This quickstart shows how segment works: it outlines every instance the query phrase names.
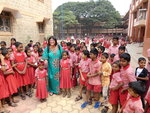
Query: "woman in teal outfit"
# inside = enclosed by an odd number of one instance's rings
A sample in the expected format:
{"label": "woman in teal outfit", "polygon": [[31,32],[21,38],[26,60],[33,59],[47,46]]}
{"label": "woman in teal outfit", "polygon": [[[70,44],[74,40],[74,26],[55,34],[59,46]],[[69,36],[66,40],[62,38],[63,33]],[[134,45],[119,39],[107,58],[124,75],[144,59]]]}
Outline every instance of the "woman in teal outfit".
{"label": "woman in teal outfit", "polygon": [[57,40],[52,36],[48,39],[48,45],[46,49],[45,47],[42,58],[45,60],[48,60],[48,90],[50,93],[50,95],[55,94],[59,94],[59,78],[60,66],[60,62],[62,51],[63,51],[61,46],[57,44]]}

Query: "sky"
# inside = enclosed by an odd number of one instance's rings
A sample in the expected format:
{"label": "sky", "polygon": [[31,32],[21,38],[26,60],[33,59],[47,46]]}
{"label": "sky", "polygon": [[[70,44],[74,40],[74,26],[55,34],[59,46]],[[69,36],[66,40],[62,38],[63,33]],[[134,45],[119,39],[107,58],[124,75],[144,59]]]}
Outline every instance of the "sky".
{"label": "sky", "polygon": [[[117,11],[119,11],[121,15],[125,15],[128,11],[130,6],[131,0],[109,0],[113,5],[115,7]],[[88,0],[52,0],[52,7],[53,11],[60,5],[67,2],[74,2],[81,1],[79,2],[90,1]]]}

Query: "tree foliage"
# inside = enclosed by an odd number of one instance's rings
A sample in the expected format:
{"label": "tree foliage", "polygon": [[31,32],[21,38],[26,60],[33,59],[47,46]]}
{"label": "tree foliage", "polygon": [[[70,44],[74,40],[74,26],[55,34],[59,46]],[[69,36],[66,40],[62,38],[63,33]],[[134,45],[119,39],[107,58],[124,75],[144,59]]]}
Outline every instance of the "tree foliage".
{"label": "tree foliage", "polygon": [[73,24],[79,23],[83,25],[87,26],[87,28],[91,28],[95,23],[103,22],[105,23],[103,27],[106,28],[112,28],[120,24],[120,15],[119,13],[108,0],[102,0],[94,1],[92,0],[88,2],[71,2],[65,3],[61,5],[55,10],[54,15],[54,25],[62,22],[67,24],[64,24],[64,26],[69,26]]}

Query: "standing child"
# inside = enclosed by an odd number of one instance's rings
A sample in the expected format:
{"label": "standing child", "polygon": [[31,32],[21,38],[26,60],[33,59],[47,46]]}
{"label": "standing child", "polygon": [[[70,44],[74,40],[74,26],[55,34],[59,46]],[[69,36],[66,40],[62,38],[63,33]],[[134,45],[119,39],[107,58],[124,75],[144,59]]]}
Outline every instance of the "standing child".
{"label": "standing child", "polygon": [[89,51],[88,50],[84,50],[82,53],[82,58],[79,64],[80,80],[79,78],[80,86],[79,95],[80,96],[76,97],[75,101],[78,101],[82,99],[82,96],[83,88],[87,86],[87,75],[89,71],[90,60],[89,57]]}
{"label": "standing child", "polygon": [[11,44],[10,48],[11,48],[14,50],[12,51],[16,51],[16,45],[15,47],[16,39],[15,38],[11,38]]}
{"label": "standing child", "polygon": [[124,105],[125,102],[127,98],[128,92],[128,84],[131,82],[137,81],[132,68],[130,65],[131,58],[130,54],[126,53],[122,54],[120,56],[120,64],[122,68],[121,69],[121,78],[123,82],[123,85],[121,89],[120,87],[119,96],[121,106]]}
{"label": "standing child", "polygon": [[98,55],[98,59],[100,59],[102,55],[105,51],[105,47],[103,46],[98,46],[98,50],[99,54]]}
{"label": "standing child", "polygon": [[35,72],[36,82],[37,89],[36,90],[36,96],[39,100],[40,98],[41,103],[42,102],[48,101],[45,99],[48,97],[47,84],[48,83],[47,80],[47,75],[48,77],[47,71],[44,67],[44,60],[43,62],[42,60],[38,62],[38,67]]}
{"label": "standing child", "polygon": [[72,81],[71,78],[72,80],[72,62],[69,58],[69,53],[66,51],[65,50],[62,54],[62,60],[60,62],[61,69],[60,74],[60,88],[64,89],[63,90],[63,98],[64,96],[65,98],[66,94],[69,99],[71,96]]}
{"label": "standing child", "polygon": [[26,59],[27,57],[25,52],[23,52],[23,44],[19,42],[16,42],[16,45],[15,43],[17,51],[13,53],[12,58],[11,56],[12,65],[16,65],[18,66],[14,67],[15,71],[15,76],[17,80],[18,84],[18,86],[20,89],[20,91],[21,95],[20,95],[23,100],[27,99],[26,98],[23,88],[23,86],[26,86],[26,92],[28,92],[29,78],[26,70],[27,68],[27,63]]}
{"label": "standing child", "polygon": [[89,73],[87,75],[88,79],[87,88],[86,97],[86,101],[80,106],[83,108],[85,108],[87,105],[92,104],[91,100],[89,101],[91,94],[92,90],[94,93],[94,94],[96,102],[94,106],[94,108],[98,108],[100,107],[100,103],[99,101],[100,97],[99,93],[101,92],[101,82],[99,73],[101,66],[101,64],[99,60],[97,59],[98,55],[98,50],[95,48],[91,50],[90,53],[90,57],[91,59],[89,67],[90,69]]}
{"label": "standing child", "polygon": [[33,45],[33,50],[32,55],[35,59],[37,63],[38,61],[39,56],[38,51],[38,45],[34,44],[36,45]]}
{"label": "standing child", "polygon": [[140,97],[143,93],[144,95],[145,89],[141,83],[142,82],[137,81],[135,82],[130,82],[129,85],[128,91],[129,93],[128,98],[125,103],[119,111],[119,113],[144,113],[143,106],[142,108],[142,103]]}
{"label": "standing child", "polygon": [[110,77],[112,70],[111,66],[107,61],[109,57],[110,56],[106,53],[103,53],[100,60],[102,62],[102,66],[100,71],[102,86],[102,92],[104,100],[104,103],[106,103],[108,99],[108,89],[110,82]]}
{"label": "standing child", "polygon": [[35,68],[38,66],[36,65],[37,63],[35,59],[31,54],[31,50],[29,48],[25,50],[27,57],[27,64],[28,62],[27,67],[27,71],[29,78],[29,88],[30,86],[29,91],[27,94],[29,97],[32,97],[33,88],[35,83]]}
{"label": "standing child", "polygon": [[122,80],[120,76],[120,72],[121,66],[119,62],[120,61],[117,61],[113,63],[112,66],[113,73],[111,82],[109,87],[110,89],[110,91],[109,96],[110,94],[109,98],[109,102],[112,106],[112,108],[111,113],[117,113],[118,109],[119,94],[119,90],[120,88],[123,84]]}
{"label": "standing child", "polygon": [[[141,56],[138,60],[139,67],[136,68],[135,73],[135,74],[137,81],[141,81],[144,86],[146,87],[146,84],[149,78],[148,77],[148,71],[145,67],[146,63],[146,59],[142,57]],[[142,95],[141,98],[143,106],[143,108],[145,108],[145,104],[144,95]]]}
{"label": "standing child", "polygon": [[[10,98],[9,106],[15,107],[18,105],[14,103],[18,103],[18,101],[15,101],[14,97],[12,96],[13,94],[18,92],[17,87],[18,89],[17,85],[17,81],[15,77],[14,76],[15,73],[14,72],[11,65],[10,59],[10,55],[8,51],[7,50],[3,50],[2,52],[2,56],[3,55],[5,59],[4,58],[5,66],[5,70],[3,72],[5,79],[8,85],[9,95],[10,93],[10,97],[9,100]],[[15,68],[15,65],[14,66]]]}
{"label": "standing child", "polygon": [[5,109],[3,105],[4,105],[5,102],[4,101],[5,98],[9,97],[9,94],[8,85],[3,75],[2,71],[5,71],[5,65],[4,58],[2,54],[0,54],[0,112],[9,113],[9,111]]}
{"label": "standing child", "polygon": [[118,47],[119,41],[118,42],[119,38],[118,37],[114,37],[112,41],[113,45],[111,47],[110,46],[108,51],[109,55],[112,54],[116,54],[114,55],[118,54],[118,50],[119,46]]}

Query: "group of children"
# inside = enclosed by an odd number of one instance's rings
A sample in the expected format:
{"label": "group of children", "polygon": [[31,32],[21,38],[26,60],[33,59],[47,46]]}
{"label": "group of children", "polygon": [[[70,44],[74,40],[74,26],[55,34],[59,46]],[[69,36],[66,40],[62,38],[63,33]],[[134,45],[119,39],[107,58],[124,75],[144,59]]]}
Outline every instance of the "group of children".
{"label": "group of children", "polygon": [[[112,106],[111,113],[130,113],[128,112],[135,113],[145,113],[143,112],[149,113],[149,98],[150,92],[148,91],[149,87],[149,72],[148,70],[150,65],[148,61],[146,70],[146,59],[142,57],[138,59],[139,68],[138,66],[135,70],[135,72],[132,68],[130,64],[131,60],[131,56],[126,50],[126,46],[119,43],[119,38],[115,36],[112,40],[112,45],[108,49],[104,46],[104,42],[95,42],[95,39],[90,45],[90,50],[89,52],[85,42],[80,42],[80,40],[76,40],[76,44],[72,41],[67,43],[63,41],[60,43],[65,51],[63,52],[62,57],[61,64],[68,62],[67,70],[68,68],[68,73],[66,73],[66,67],[62,67],[60,71],[66,74],[60,74],[60,77],[63,77],[63,80],[60,80],[61,84],[65,83],[65,87],[60,87],[65,90],[63,90],[63,96],[65,97],[68,90],[70,93],[71,83],[72,81],[72,87],[74,86],[79,76],[79,82],[80,86],[79,90],[79,94],[74,101],[80,101],[83,97],[83,92],[85,88],[86,90],[85,102],[81,105],[81,109],[87,107],[87,105],[91,105],[93,100],[95,101],[94,108],[98,108],[104,105],[103,113],[107,112],[109,108],[107,105],[108,101]],[[148,52],[148,58],[150,61],[150,49]],[[103,98],[101,102],[100,101],[101,93]]]}
{"label": "group of children", "polygon": [[[139,67],[136,68],[135,73],[130,64],[131,58],[130,54],[126,52],[126,48],[124,43],[119,43],[119,38],[115,36],[112,40],[112,47],[110,39],[101,38],[98,42],[93,39],[90,45],[90,52],[88,46],[89,42],[90,41],[86,40],[82,42],[78,39],[76,41],[72,40],[67,42],[63,41],[60,43],[63,49],[62,55],[62,59],[60,61],[60,88],[62,92],[63,97],[67,96],[69,99],[71,96],[71,89],[79,84],[79,95],[74,99],[77,101],[83,99],[83,92],[86,91],[85,102],[81,105],[81,109],[87,107],[87,105],[91,105],[94,100],[95,102],[94,108],[98,108],[104,106],[103,112],[107,112],[109,108],[107,105],[108,101],[112,106],[111,113],[130,113],[144,113],[144,109],[146,113],[150,113],[150,107],[149,109],[150,101],[150,91],[148,91],[149,87],[150,73],[150,50],[148,50],[148,59],[149,61],[146,68],[146,59],[142,57],[138,60]],[[36,97],[40,99],[42,103],[45,102],[48,96],[47,87],[47,69],[46,62],[41,59],[43,52],[43,50],[47,45],[46,39],[42,45],[38,42],[35,45],[31,39],[30,43],[23,49],[23,43],[17,42],[15,38],[11,38],[11,45],[8,49],[5,41],[1,41],[0,58],[0,91],[1,109],[5,103],[4,100],[11,106],[16,107],[18,100],[14,100],[14,94],[18,93],[23,100],[26,99],[26,96],[32,97],[33,92],[33,88],[37,87],[36,88]],[[103,99],[99,100],[102,94]]]}
{"label": "group of children", "polygon": [[1,46],[0,51],[0,113],[5,113],[10,112],[3,108],[4,104],[8,103],[9,106],[16,107],[19,100],[15,100],[14,97],[17,94],[19,94],[23,101],[24,100],[26,99],[26,96],[32,97],[33,91],[33,90],[36,86],[36,97],[40,99],[42,103],[43,102],[46,101],[47,96],[48,98],[47,86],[46,88],[47,80],[47,71],[45,67],[45,63],[41,58],[43,52],[43,48],[42,48],[40,43],[38,41],[37,43],[33,45],[33,41],[31,40],[29,44],[25,47],[25,49],[24,50],[23,45],[21,42],[17,42],[15,38],[12,38],[11,41],[11,45],[8,49],[5,41],[1,41],[0,46]]}

